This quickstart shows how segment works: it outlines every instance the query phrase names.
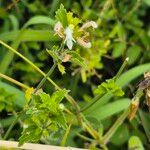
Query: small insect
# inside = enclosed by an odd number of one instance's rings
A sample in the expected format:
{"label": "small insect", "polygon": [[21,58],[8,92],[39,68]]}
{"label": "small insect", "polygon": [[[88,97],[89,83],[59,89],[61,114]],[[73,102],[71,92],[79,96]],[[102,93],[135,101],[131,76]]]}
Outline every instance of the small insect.
{"label": "small insect", "polygon": [[149,108],[149,112],[150,110],[150,72],[148,72],[144,74],[144,80],[140,82],[140,85],[139,83],[138,87],[146,92],[145,93],[146,97],[145,95],[146,100],[146,104]]}
{"label": "small insect", "polygon": [[146,89],[150,86],[150,72],[146,73],[144,75],[144,80],[139,83],[138,87],[143,90]]}

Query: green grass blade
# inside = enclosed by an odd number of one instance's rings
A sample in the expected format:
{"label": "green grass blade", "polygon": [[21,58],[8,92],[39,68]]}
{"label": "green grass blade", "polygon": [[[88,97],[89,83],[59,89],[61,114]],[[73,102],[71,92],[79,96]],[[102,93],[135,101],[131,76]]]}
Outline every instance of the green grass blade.
{"label": "green grass blade", "polygon": [[96,107],[95,111],[88,111],[87,113],[87,110],[85,115],[92,117],[94,117],[98,120],[101,120],[106,119],[106,118],[116,114],[122,111],[127,108],[130,104],[130,100],[127,98],[122,98],[124,99],[120,99],[116,101],[112,102],[108,104],[106,104],[101,107],[100,108]]}
{"label": "green grass blade", "polygon": [[49,25],[53,27],[55,23],[55,21],[49,17],[45,16],[35,16],[33,17],[26,22],[23,27],[23,29],[26,28],[31,25],[40,24],[45,24]]}
{"label": "green grass blade", "polygon": [[[58,41],[58,37],[54,36],[53,32],[48,30],[39,30],[25,29],[20,37],[20,42],[25,41],[23,42],[30,41],[42,41],[40,42],[49,41]],[[0,34],[0,40],[7,42],[14,41],[14,38],[15,40],[21,31],[20,30],[16,30],[16,31],[5,32],[5,33]]]}
{"label": "green grass blade", "polygon": [[150,71],[150,63],[145,64],[141,65],[140,65],[133,68],[129,70],[120,76],[117,81],[116,81],[119,86],[124,87],[126,86],[132,81],[141,75],[145,73],[144,72]]}

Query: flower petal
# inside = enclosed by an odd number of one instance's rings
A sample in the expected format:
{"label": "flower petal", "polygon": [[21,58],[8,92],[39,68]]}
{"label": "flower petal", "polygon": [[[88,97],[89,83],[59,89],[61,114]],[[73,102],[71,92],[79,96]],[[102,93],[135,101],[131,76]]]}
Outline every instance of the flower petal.
{"label": "flower petal", "polygon": [[71,50],[73,46],[73,42],[76,42],[72,35],[73,31],[73,30],[68,27],[64,30],[66,31],[64,32],[66,36],[64,43],[66,43],[67,47]]}
{"label": "flower petal", "polygon": [[59,22],[57,22],[54,27],[54,31],[56,32],[60,32],[63,27],[61,23]]}
{"label": "flower petal", "polygon": [[85,42],[83,38],[78,38],[77,41],[80,45],[86,48],[91,48],[91,42]]}
{"label": "flower petal", "polygon": [[90,27],[97,28],[98,26],[96,22],[94,21],[91,21],[84,23],[80,29],[81,30],[83,30]]}
{"label": "flower petal", "polygon": [[57,32],[55,33],[59,35],[59,37],[64,38],[63,31],[62,33],[63,28],[62,24],[59,22],[57,22],[54,27],[54,31]]}

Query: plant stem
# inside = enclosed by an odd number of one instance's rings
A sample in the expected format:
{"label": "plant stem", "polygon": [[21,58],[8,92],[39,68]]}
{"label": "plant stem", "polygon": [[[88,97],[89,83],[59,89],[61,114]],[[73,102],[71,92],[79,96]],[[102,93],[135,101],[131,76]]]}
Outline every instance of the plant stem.
{"label": "plant stem", "polygon": [[79,136],[81,138],[86,141],[93,142],[93,139],[87,137],[78,133],[77,132],[77,136]]}
{"label": "plant stem", "polygon": [[[130,105],[129,108],[126,109],[122,114],[121,116],[120,114],[120,116],[112,126],[106,133],[103,137],[104,144],[108,144],[107,143],[112,136],[116,131],[118,128],[123,122],[128,115],[129,115],[130,111]],[[135,96],[132,98],[131,102],[137,100],[137,99],[140,100],[140,99],[143,94],[143,90],[139,89],[138,89]]]}
{"label": "plant stem", "polygon": [[20,111],[20,114],[16,116],[16,117],[13,122],[9,127],[5,134],[3,139],[6,140],[8,137],[11,131],[15,125],[18,121],[21,116],[24,112],[23,110],[21,113]]}
{"label": "plant stem", "polygon": [[71,123],[66,130],[65,134],[64,135],[60,145],[63,146],[65,146],[67,139],[69,133],[71,128]]}
{"label": "plant stem", "polygon": [[123,122],[128,115],[129,113],[129,109],[126,109],[123,113],[116,121],[113,125],[104,136],[103,139],[104,143],[107,144],[107,143],[112,136],[118,128]]}
{"label": "plant stem", "polygon": [[37,86],[34,92],[35,93],[41,88],[47,79],[53,72],[57,65],[57,64],[54,60],[54,63],[52,67],[50,69],[46,75],[46,76],[43,77],[43,78]]}
{"label": "plant stem", "polygon": [[26,85],[16,80],[5,75],[1,73],[0,72],[0,77],[1,77],[19,86],[25,89],[26,89],[30,88]]}
{"label": "plant stem", "polygon": [[80,112],[82,112],[86,110],[96,103],[102,96],[103,95],[98,95],[94,97],[91,101],[91,103],[90,103],[81,109]]}
{"label": "plant stem", "polygon": [[114,76],[115,82],[117,78],[118,79],[121,74],[126,66],[129,60],[129,58],[127,57],[120,68],[115,77]]}

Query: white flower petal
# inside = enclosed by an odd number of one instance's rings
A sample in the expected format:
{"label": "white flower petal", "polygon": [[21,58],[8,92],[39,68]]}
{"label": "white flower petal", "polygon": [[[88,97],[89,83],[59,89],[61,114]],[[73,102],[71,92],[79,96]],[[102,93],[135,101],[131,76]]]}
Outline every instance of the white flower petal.
{"label": "white flower petal", "polygon": [[73,30],[68,27],[64,30],[66,31],[64,32],[66,36],[65,39],[64,43],[66,43],[67,47],[71,50],[73,46],[73,42],[76,42],[72,35],[73,34]]}
{"label": "white flower petal", "polygon": [[57,22],[54,27],[54,31],[56,32],[60,32],[63,27],[61,23],[59,22]]}
{"label": "white flower petal", "polygon": [[83,30],[90,27],[97,28],[98,26],[96,22],[94,21],[91,21],[84,23],[80,29],[81,30]]}
{"label": "white flower petal", "polygon": [[73,46],[73,41],[69,39],[66,41],[66,43],[67,47],[71,50]]}
{"label": "white flower petal", "polygon": [[63,29],[63,27],[61,23],[59,22],[57,22],[54,27],[55,35],[56,33],[59,37],[64,38]]}

